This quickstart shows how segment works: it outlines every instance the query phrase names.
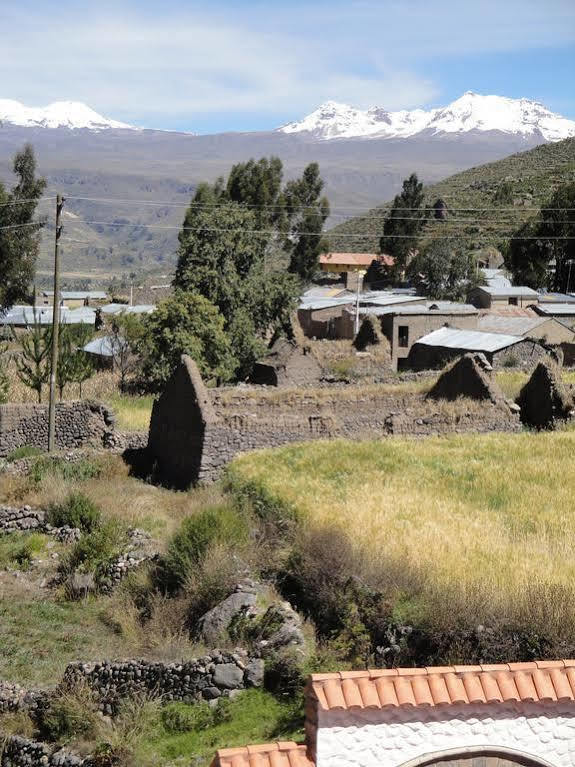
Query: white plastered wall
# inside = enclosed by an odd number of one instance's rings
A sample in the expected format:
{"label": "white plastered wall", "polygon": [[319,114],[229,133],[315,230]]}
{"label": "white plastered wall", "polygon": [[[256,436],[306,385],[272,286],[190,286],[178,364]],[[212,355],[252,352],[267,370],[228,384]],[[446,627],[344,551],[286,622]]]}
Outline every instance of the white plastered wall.
{"label": "white plastered wall", "polygon": [[516,751],[534,760],[553,767],[575,767],[575,706],[571,703],[535,704],[511,703],[507,704],[459,705],[375,710],[319,711],[316,767],[399,767],[408,761],[449,750],[490,748]]}

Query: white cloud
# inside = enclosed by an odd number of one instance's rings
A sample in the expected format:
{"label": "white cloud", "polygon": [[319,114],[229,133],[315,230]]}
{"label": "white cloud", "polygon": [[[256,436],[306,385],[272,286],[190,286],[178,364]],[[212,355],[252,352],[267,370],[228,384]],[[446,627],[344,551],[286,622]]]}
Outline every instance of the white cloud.
{"label": "white cloud", "polygon": [[68,1],[57,6],[40,1],[0,10],[0,26],[3,30],[0,63],[3,83],[0,95],[38,104],[62,98],[81,99],[106,115],[134,120],[143,114],[160,126],[164,117],[188,116],[193,126],[194,116],[214,112],[251,112],[298,115],[330,98],[363,107],[377,103],[393,110],[423,105],[439,97],[439,86],[426,75],[425,59],[469,53],[491,53],[540,46],[564,44],[575,41],[575,4],[570,0],[549,0],[545,3],[517,0],[472,2],[451,0],[435,3],[422,0],[299,2],[262,4],[242,2],[200,11],[173,0],[148,8],[145,3],[91,4],[90,9]]}

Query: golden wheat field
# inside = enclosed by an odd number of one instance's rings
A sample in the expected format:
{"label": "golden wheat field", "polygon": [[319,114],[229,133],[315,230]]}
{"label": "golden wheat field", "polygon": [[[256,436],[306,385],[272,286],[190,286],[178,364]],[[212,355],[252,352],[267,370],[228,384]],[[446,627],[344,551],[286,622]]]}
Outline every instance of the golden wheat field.
{"label": "golden wheat field", "polygon": [[438,610],[481,616],[496,613],[519,619],[531,616],[551,624],[575,622],[575,552],[572,544],[575,534],[575,431],[562,432],[448,436],[421,440],[392,439],[378,442],[318,442],[243,455],[233,463],[233,471],[243,480],[254,481],[298,508],[306,527],[336,526],[361,553],[361,577],[422,601]]}

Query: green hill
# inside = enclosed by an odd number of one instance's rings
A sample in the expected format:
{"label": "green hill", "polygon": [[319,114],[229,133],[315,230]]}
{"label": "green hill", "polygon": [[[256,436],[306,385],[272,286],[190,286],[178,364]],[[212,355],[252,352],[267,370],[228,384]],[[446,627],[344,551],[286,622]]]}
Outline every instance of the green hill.
{"label": "green hill", "polygon": [[[575,137],[560,142],[542,145],[530,150],[512,155],[502,160],[471,168],[425,188],[425,203],[431,206],[440,197],[450,210],[446,221],[431,220],[426,226],[424,240],[448,236],[461,239],[468,249],[478,249],[498,245],[505,240],[527,219],[536,214],[541,205],[545,204],[558,185],[575,179]],[[330,247],[336,251],[376,252],[389,202],[369,211],[366,215],[353,218],[331,229],[329,233]]]}

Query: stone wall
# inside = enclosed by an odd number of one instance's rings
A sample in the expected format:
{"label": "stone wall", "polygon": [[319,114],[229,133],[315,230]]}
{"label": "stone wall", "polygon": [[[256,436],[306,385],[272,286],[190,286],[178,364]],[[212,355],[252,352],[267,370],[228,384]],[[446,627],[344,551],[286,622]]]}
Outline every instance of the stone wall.
{"label": "stone wall", "polygon": [[136,660],[121,662],[81,663],[70,664],[66,669],[61,686],[86,683],[94,692],[103,712],[113,714],[118,701],[124,697],[135,697],[143,694],[161,698],[163,702],[179,701],[192,703],[203,700],[210,700],[228,695],[233,691],[261,685],[263,681],[264,662],[258,658],[250,658],[242,651],[231,652],[215,650],[205,657],[180,663],[165,663]]}
{"label": "stone wall", "polygon": [[[59,448],[67,449],[87,446],[104,448],[114,430],[114,417],[112,411],[101,403],[90,401],[57,402],[55,418],[56,443]],[[48,441],[48,406],[40,404],[0,404],[0,457],[4,457],[17,448],[29,444],[46,450]]]}
{"label": "stone wall", "polygon": [[519,419],[506,408],[492,404],[484,405],[426,402],[424,395],[388,393],[377,387],[345,386],[319,390],[295,389],[280,393],[259,391],[246,387],[223,391],[210,391],[205,388],[193,361],[185,356],[162,395],[154,404],[147,451],[154,462],[158,480],[181,489],[199,481],[216,480],[225,466],[237,453],[289,443],[336,437],[372,439],[397,434],[429,435],[461,431],[514,430],[520,428]]}

